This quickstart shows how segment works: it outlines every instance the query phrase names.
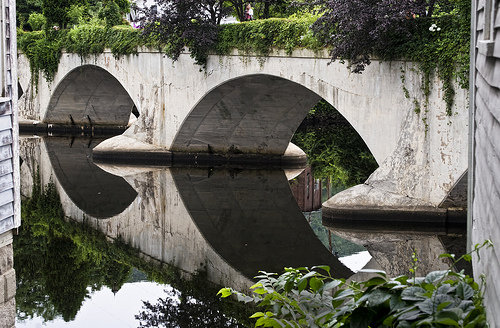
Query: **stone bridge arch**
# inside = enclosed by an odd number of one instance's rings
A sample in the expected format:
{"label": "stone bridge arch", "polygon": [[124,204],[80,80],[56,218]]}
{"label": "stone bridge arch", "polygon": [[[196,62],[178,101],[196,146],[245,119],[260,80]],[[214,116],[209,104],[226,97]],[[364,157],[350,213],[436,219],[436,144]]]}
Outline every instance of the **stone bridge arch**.
{"label": "stone bridge arch", "polygon": [[316,93],[297,83],[283,78],[267,74],[251,74],[231,79],[219,85],[204,95],[187,116],[175,138],[170,150],[174,152],[207,152],[238,154],[267,154],[280,155],[284,154],[295,132],[303,119],[321,98]]}
{"label": "stone bridge arch", "polygon": [[50,98],[43,121],[49,123],[67,124],[69,120],[70,124],[84,125],[114,125],[125,126],[128,124],[130,116],[134,103],[124,86],[108,71],[98,66],[86,64],[73,69],[61,80],[54,90]]}

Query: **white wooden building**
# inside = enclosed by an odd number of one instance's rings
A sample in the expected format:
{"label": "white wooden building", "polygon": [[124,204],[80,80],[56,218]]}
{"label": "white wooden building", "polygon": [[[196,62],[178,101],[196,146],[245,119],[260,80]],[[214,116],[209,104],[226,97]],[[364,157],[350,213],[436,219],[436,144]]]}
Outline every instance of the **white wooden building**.
{"label": "white wooden building", "polygon": [[471,75],[469,145],[469,192],[468,201],[470,246],[481,244],[489,238],[493,243],[495,248],[481,249],[480,258],[474,257],[474,275],[477,281],[481,281],[480,276],[484,274],[486,278],[485,304],[487,309],[487,317],[491,327],[500,327],[500,173],[500,5],[499,0],[472,0],[472,7],[471,16],[472,20]]}
{"label": "white wooden building", "polygon": [[1,74],[0,83],[0,204],[0,311],[0,326],[8,328],[15,327],[15,273],[13,265],[12,231],[21,225],[20,211],[19,157],[18,144],[19,137],[17,117],[17,55],[15,14],[16,0],[2,0],[0,16],[0,70]]}

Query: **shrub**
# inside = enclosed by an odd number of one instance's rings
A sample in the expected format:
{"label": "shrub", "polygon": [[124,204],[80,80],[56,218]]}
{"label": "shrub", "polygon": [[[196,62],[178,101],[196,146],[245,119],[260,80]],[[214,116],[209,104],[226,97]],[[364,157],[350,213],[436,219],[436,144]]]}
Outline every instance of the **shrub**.
{"label": "shrub", "polygon": [[[376,274],[367,281],[346,283],[344,279],[334,279],[330,274],[330,268],[325,265],[311,268],[287,268],[279,277],[275,274],[263,272],[256,278],[261,280],[251,287],[253,295],[249,296],[228,288],[221,289],[219,293],[223,298],[235,294],[240,302],[253,302],[263,310],[255,313],[250,317],[256,319],[255,327],[396,327],[400,328],[413,327],[487,327],[485,309],[482,303],[483,298],[484,284],[479,285],[473,279],[461,272],[457,273],[450,269],[431,272],[424,277],[415,277],[401,276],[389,279],[384,271],[372,270],[364,270]],[[478,253],[480,248],[493,245],[489,240],[479,245],[472,251]],[[463,259],[470,261],[472,255],[466,254],[456,261]],[[445,254],[441,256],[454,259],[453,255]]]}
{"label": "shrub", "polygon": [[28,23],[31,27],[33,31],[39,31],[43,29],[47,22],[47,21],[44,15],[39,13],[33,13],[29,15]]}

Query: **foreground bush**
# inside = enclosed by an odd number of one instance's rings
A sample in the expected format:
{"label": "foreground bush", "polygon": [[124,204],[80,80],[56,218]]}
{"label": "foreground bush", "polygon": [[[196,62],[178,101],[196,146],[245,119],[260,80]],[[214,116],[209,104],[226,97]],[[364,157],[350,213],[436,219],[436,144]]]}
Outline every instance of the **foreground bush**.
{"label": "foreground bush", "polygon": [[[458,273],[451,269],[431,272],[425,277],[415,277],[401,276],[389,279],[385,272],[376,270],[364,270],[374,273],[374,277],[366,281],[346,283],[343,279],[331,278],[329,266],[318,266],[311,269],[303,268],[287,268],[280,276],[264,272],[256,278],[261,280],[251,287],[253,294],[249,296],[228,288],[221,289],[219,293],[223,298],[234,294],[240,302],[254,302],[261,310],[250,317],[256,319],[255,327],[272,327],[378,327],[382,328],[391,327],[403,328],[410,327],[487,327],[485,309],[482,303],[483,298],[484,284],[480,285],[462,272]],[[480,248],[491,245],[490,240],[478,246],[472,251],[478,254]],[[466,254],[454,262],[462,259],[470,261],[472,255]],[[454,260],[454,255],[445,254],[441,257],[448,257]]]}

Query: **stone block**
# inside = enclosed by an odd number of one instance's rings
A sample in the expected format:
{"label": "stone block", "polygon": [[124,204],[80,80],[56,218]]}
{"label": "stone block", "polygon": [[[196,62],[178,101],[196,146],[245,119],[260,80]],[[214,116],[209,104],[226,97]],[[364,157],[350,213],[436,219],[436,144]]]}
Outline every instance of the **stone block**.
{"label": "stone block", "polygon": [[12,244],[10,244],[1,248],[0,249],[0,275],[2,275],[9,271],[9,270],[13,268],[13,251]]}
{"label": "stone block", "polygon": [[15,310],[15,299],[12,299],[8,301],[0,304],[0,327],[4,328],[14,328],[15,326],[16,311]]}
{"label": "stone block", "polygon": [[0,276],[0,303],[1,303],[5,302],[8,298],[6,296],[6,290],[5,285],[6,287],[5,280],[5,276],[1,275],[3,276]]}
{"label": "stone block", "polygon": [[4,283],[5,293],[4,297],[5,300],[9,300],[14,298],[16,293],[16,280],[15,271],[16,270],[12,269],[11,270],[7,272],[4,276]]}

